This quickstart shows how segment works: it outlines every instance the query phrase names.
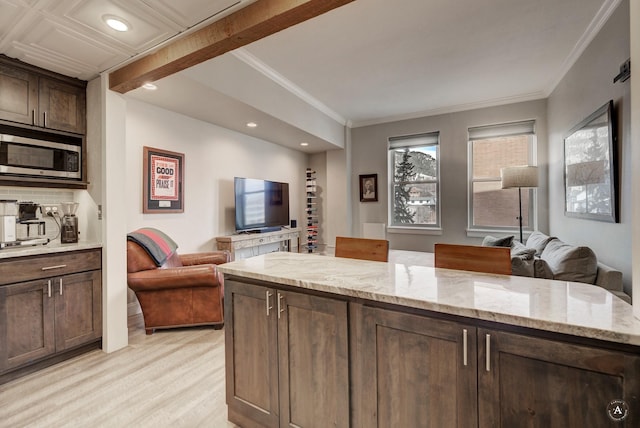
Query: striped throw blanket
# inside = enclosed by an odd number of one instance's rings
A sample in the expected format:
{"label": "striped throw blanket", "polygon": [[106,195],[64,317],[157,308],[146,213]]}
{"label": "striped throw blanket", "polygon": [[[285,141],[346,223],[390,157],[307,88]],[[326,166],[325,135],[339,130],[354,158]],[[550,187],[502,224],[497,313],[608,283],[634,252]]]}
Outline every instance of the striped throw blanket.
{"label": "striped throw blanket", "polygon": [[159,230],[152,228],[141,228],[128,234],[127,235],[127,239],[137,243],[146,251],[158,266],[162,266],[165,262],[176,250],[178,246],[171,238]]}

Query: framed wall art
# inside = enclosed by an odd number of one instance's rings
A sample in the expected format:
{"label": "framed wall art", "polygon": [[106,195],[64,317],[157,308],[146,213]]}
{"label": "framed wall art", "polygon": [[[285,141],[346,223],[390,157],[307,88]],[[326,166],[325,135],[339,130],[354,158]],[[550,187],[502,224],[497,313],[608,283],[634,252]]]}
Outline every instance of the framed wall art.
{"label": "framed wall art", "polygon": [[362,202],[373,202],[378,201],[377,174],[370,174],[366,175],[359,175],[360,200]]}
{"label": "framed wall art", "polygon": [[574,217],[601,221],[618,222],[617,195],[616,129],[613,114],[613,101],[609,101],[580,123],[569,132],[564,141],[565,216]]}
{"label": "framed wall art", "polygon": [[184,213],[184,154],[144,146],[143,149],[143,213]]}

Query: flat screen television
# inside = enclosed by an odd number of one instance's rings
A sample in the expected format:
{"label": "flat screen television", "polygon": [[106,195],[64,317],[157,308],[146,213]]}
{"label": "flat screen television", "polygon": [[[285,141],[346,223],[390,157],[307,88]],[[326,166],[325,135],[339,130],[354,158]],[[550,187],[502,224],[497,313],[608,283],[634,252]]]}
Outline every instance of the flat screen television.
{"label": "flat screen television", "polygon": [[234,181],[235,201],[235,226],[237,232],[261,232],[279,230],[283,226],[288,226],[290,218],[289,207],[289,187],[288,183],[277,182],[265,180],[235,177]]}

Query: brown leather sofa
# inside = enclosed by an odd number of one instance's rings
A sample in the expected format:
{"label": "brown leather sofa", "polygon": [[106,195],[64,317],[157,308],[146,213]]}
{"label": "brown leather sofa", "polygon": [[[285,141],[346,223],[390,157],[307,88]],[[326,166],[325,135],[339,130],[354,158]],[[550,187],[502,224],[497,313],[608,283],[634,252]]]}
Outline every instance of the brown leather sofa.
{"label": "brown leather sofa", "polygon": [[127,241],[128,286],[134,291],[141,307],[147,334],[152,334],[155,329],[205,325],[213,325],[217,328],[222,328],[224,322],[223,309],[223,278],[221,273],[217,271],[216,265],[231,261],[229,253],[224,251],[180,255],[173,253],[160,268],[140,245],[132,241]]}

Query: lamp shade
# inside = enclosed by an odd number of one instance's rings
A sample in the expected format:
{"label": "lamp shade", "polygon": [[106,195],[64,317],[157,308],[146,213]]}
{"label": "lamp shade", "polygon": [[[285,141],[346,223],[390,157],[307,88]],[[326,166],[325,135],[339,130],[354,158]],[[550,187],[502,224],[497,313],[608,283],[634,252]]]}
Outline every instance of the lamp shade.
{"label": "lamp shade", "polygon": [[501,168],[501,172],[502,188],[504,189],[511,188],[538,187],[538,168],[535,166],[516,166],[512,167],[507,167]]}

